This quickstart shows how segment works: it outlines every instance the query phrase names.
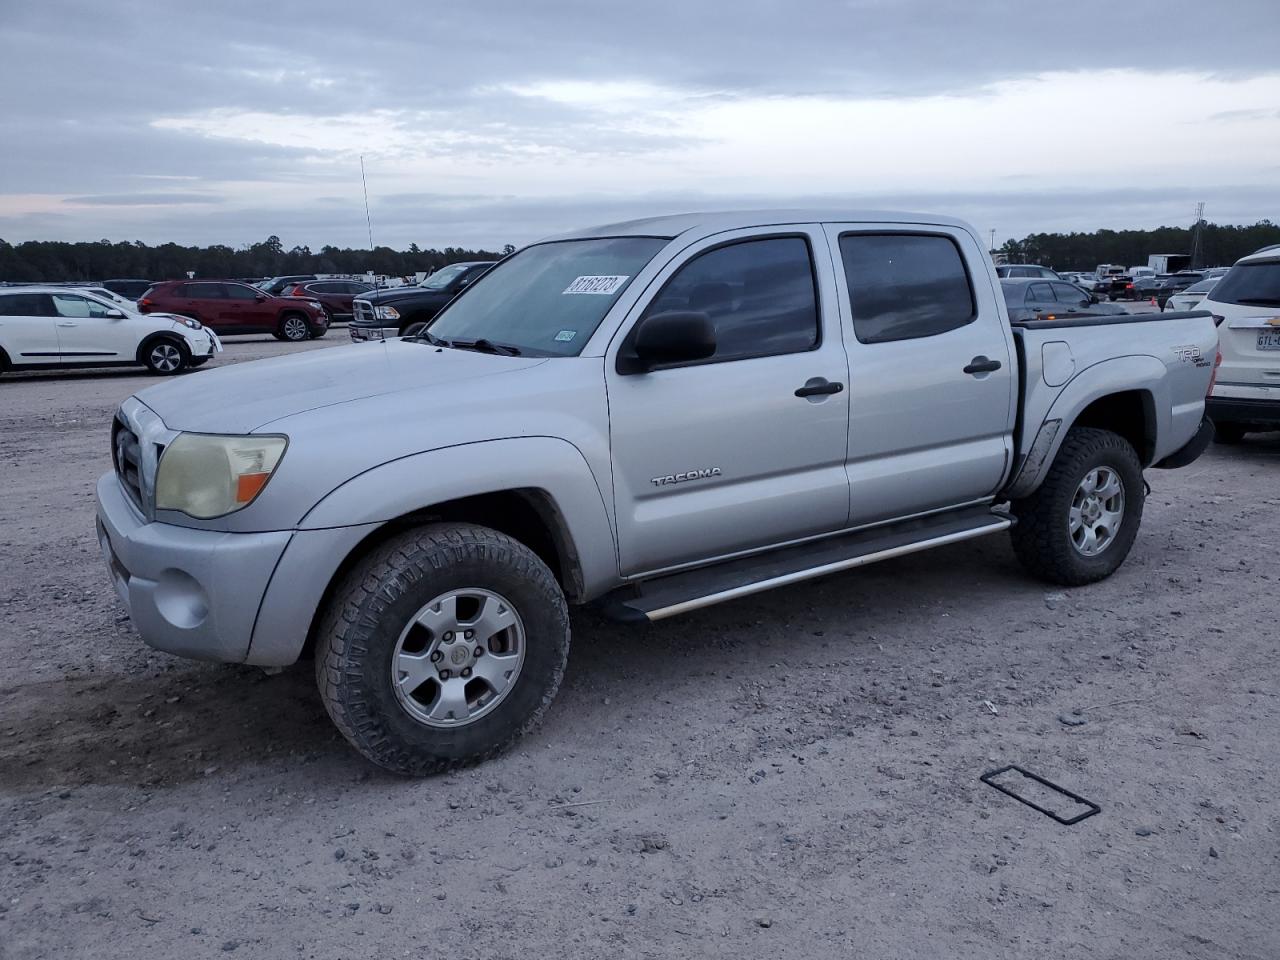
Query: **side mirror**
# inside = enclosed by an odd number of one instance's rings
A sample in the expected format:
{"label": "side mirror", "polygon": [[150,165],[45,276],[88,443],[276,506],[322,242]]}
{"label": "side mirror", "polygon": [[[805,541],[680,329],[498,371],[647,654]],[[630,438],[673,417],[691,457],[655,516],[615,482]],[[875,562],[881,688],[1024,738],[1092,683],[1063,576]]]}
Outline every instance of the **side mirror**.
{"label": "side mirror", "polygon": [[1088,303],[1096,304],[1100,302],[1099,297],[1095,294],[1090,294]]}
{"label": "side mirror", "polygon": [[716,351],[715,329],[708,314],[700,311],[670,311],[646,316],[636,325],[631,338],[632,353],[628,369],[620,369],[620,372],[645,372],[657,366],[696,361],[711,357]]}
{"label": "side mirror", "polygon": [[109,309],[105,314],[106,317],[114,320],[125,319],[126,315],[124,312],[118,309]]}
{"label": "side mirror", "polygon": [[267,301],[267,296],[264,294],[257,294],[254,298],[254,302],[261,303]]}

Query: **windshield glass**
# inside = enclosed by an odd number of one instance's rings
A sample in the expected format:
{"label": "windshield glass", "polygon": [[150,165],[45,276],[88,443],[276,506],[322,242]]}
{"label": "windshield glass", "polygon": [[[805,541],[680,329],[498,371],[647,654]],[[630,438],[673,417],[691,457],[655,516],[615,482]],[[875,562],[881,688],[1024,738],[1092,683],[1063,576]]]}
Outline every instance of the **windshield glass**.
{"label": "windshield glass", "polygon": [[1216,302],[1266,306],[1280,306],[1280,262],[1262,262],[1236,265],[1214,288],[1211,299]]}
{"label": "windshield glass", "polygon": [[444,267],[432,274],[421,282],[420,287],[427,289],[442,289],[468,268],[466,264],[456,264]]}
{"label": "windshield glass", "polygon": [[1219,278],[1214,277],[1206,279],[1196,283],[1187,288],[1186,293],[1203,293],[1208,291],[1214,287],[1217,283]]}
{"label": "windshield glass", "polygon": [[528,247],[493,267],[441,312],[428,328],[432,337],[444,340],[475,341],[481,339],[517,348],[524,354],[548,356],[576,356],[632,279],[667,242],[666,238],[626,237],[551,242]]}

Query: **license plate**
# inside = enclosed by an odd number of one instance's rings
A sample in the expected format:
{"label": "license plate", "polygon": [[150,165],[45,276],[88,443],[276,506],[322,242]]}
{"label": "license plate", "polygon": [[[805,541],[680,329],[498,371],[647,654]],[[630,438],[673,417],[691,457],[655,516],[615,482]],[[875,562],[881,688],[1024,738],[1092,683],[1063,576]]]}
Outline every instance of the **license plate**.
{"label": "license plate", "polygon": [[1280,330],[1267,330],[1258,332],[1257,346],[1257,350],[1280,351]]}

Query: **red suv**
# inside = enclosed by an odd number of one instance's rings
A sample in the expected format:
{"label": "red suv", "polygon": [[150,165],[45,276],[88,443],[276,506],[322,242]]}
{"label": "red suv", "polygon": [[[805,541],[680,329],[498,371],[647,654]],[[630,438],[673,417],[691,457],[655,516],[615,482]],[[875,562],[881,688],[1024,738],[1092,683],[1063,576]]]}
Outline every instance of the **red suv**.
{"label": "red suv", "polygon": [[375,290],[375,285],[367,282],[336,279],[323,279],[306,281],[290,285],[285,288],[285,295],[313,299],[318,301],[325,307],[331,321],[349,321],[353,315],[353,297]]}
{"label": "red suv", "polygon": [[325,309],[318,301],[304,298],[272,296],[250,285],[232,281],[165,281],[151,286],[137,303],[142,313],[164,312],[188,316],[222,334],[270,333],[282,340],[299,341],[323,336],[328,329],[329,319]]}

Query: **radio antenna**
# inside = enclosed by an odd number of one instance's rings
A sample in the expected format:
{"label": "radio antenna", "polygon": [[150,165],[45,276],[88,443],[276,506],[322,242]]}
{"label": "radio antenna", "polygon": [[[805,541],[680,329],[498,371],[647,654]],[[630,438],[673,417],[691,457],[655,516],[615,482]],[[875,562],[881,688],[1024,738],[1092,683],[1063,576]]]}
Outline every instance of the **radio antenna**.
{"label": "radio antenna", "polygon": [[[371,218],[368,196],[367,183],[363,158],[363,154],[359,156],[361,173],[368,232],[369,246],[372,260],[375,255],[375,249],[373,241]],[[375,288],[379,288],[378,276],[375,271]]]}

